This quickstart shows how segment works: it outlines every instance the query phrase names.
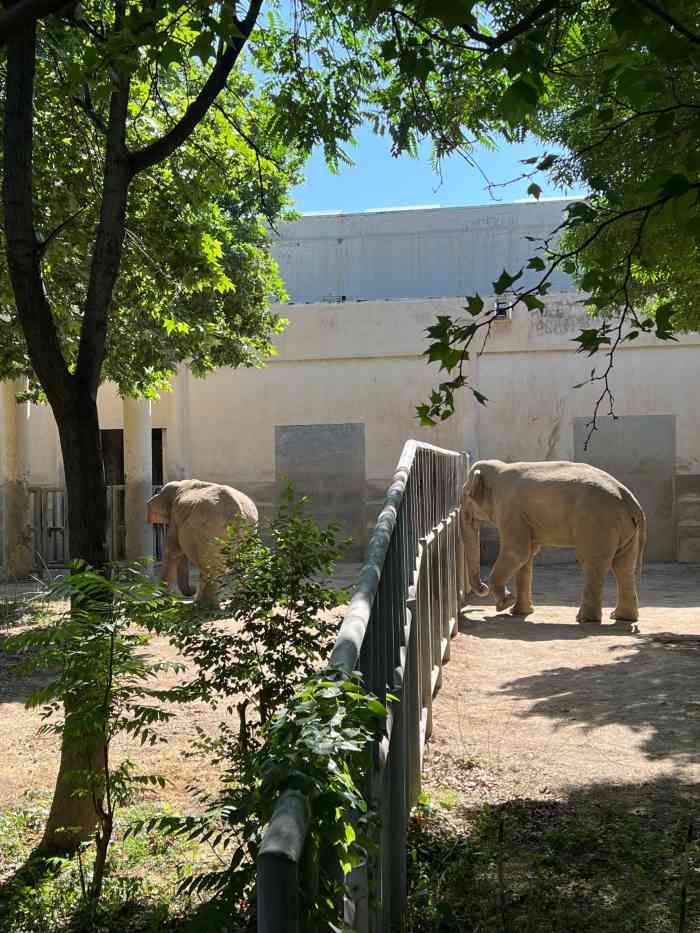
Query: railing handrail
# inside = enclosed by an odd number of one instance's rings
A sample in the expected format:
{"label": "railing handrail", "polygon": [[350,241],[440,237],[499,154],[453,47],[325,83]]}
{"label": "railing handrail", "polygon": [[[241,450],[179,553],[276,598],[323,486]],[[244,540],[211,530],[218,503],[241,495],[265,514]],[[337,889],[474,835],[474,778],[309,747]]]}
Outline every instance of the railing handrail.
{"label": "railing handrail", "polygon": [[[465,457],[462,452],[442,448],[412,439],[405,443],[383,505],[369,540],[366,557],[360,572],[357,587],[339,631],[329,659],[329,665],[349,673],[356,670],[383,570],[385,561],[416,455],[419,449],[456,458]],[[299,865],[311,819],[311,811],[307,801],[300,793],[283,793],[277,803],[264,833],[258,859],[258,879],[265,875],[272,861],[284,866],[284,871],[292,875],[294,888],[299,884]],[[293,910],[285,915],[283,925],[278,924],[280,915],[275,903],[264,902],[258,897],[258,932],[265,933],[283,928],[291,933],[298,930],[298,919]]]}
{"label": "railing handrail", "polygon": [[330,666],[337,667],[349,673],[355,670],[365,635],[385,559],[416,453],[420,449],[429,450],[444,455],[459,457],[464,456],[459,452],[445,449],[423,442],[411,439],[405,443],[383,505],[368,543],[367,554],[359,575],[357,590],[351,601],[338,633],[329,661]]}

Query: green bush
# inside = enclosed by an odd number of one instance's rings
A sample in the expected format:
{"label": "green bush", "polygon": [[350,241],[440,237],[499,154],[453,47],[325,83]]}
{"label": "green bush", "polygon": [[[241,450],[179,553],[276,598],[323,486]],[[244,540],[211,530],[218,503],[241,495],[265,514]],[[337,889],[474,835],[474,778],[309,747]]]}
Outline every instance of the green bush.
{"label": "green bush", "polygon": [[139,773],[128,758],[114,767],[109,756],[114,738],[125,733],[144,744],[165,741],[154,727],[167,721],[174,715],[161,707],[165,694],[149,684],[173,664],[150,662],[142,652],[150,637],[137,626],[177,613],[174,601],[136,567],[115,566],[108,577],[83,564],[74,564],[69,575],[52,583],[48,598],[66,603],[67,610],[48,617],[45,623],[7,639],[7,650],[25,657],[20,666],[23,670],[49,672],[50,681],[28,697],[28,707],[41,707],[45,723],[40,732],[61,734],[83,752],[83,767],[66,775],[75,796],[89,796],[96,812],[95,856],[90,876],[80,871],[82,896],[87,908],[94,914],[101,895],[115,815],[119,807],[127,803],[135,787],[165,784],[160,775]]}
{"label": "green bush", "polygon": [[[219,615],[203,617],[194,611],[171,634],[180,651],[196,664],[197,675],[178,691],[181,699],[202,699],[239,716],[239,731],[222,722],[217,739],[200,736],[200,747],[226,766],[221,791],[207,802],[207,813],[201,817],[152,821],[146,827],[211,843],[226,859],[220,870],[185,879],[183,891],[215,893],[237,917],[242,929],[250,929],[255,917],[254,891],[256,860],[264,828],[284,790],[300,790],[313,807],[313,823],[306,846],[312,854],[324,846],[328,871],[320,874],[319,888],[306,907],[316,917],[326,916],[340,876],[365,854],[367,843],[367,805],[362,792],[362,777],[369,765],[370,743],[385,722],[385,706],[363,690],[359,673],[349,676],[324,668],[336,635],[339,620],[331,612],[347,599],[346,592],[326,586],[318,577],[329,577],[340,554],[336,525],[321,530],[287,485],[277,512],[268,525],[256,529],[242,523],[231,528],[226,547],[227,562],[226,597]],[[236,620],[234,625],[222,625],[221,618]]]}

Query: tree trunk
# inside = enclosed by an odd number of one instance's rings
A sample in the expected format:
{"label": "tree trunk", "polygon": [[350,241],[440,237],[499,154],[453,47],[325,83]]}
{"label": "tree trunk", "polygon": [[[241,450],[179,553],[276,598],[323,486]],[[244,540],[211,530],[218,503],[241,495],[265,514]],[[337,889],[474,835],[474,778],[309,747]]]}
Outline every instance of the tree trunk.
{"label": "tree trunk", "polygon": [[[96,398],[91,396],[83,389],[77,387],[70,405],[60,412],[55,412],[64,462],[68,502],[69,547],[71,556],[78,557],[97,569],[104,567],[106,561],[107,501]],[[81,735],[70,721],[71,711],[66,707],[65,718],[67,726],[62,738],[61,758],[54,795],[40,850],[46,854],[73,851],[78,844],[91,836],[97,824],[97,815],[91,794],[75,795],[76,784],[70,775],[76,771],[100,770],[101,743],[96,736],[93,742],[85,735]]]}

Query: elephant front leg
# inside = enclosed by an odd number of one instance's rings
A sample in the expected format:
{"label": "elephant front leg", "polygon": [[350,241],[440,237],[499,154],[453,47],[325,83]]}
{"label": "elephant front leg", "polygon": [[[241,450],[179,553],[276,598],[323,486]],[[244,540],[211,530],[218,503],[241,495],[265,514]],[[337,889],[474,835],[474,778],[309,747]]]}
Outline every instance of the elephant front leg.
{"label": "elephant front leg", "polygon": [[511,614],[521,616],[526,616],[534,613],[534,607],[532,601],[532,580],[533,558],[531,557],[517,572],[515,578],[516,601],[511,610]]}
{"label": "elephant front leg", "polygon": [[178,572],[178,566],[184,555],[180,547],[178,536],[175,528],[169,527],[163,563],[160,575],[160,579],[168,589],[172,589],[175,583]]}
{"label": "elephant front leg", "polygon": [[582,603],[577,615],[577,621],[581,623],[600,623],[602,619],[602,604],[604,580],[610,566],[610,560],[584,564],[585,580]]}
{"label": "elephant front leg", "polygon": [[495,598],[497,611],[503,611],[514,605],[517,597],[509,591],[506,584],[523,562],[517,555],[509,551],[501,551],[489,577],[489,589]]}
{"label": "elephant front leg", "polygon": [[[531,561],[533,554],[533,546],[528,527],[523,521],[514,519],[505,527],[500,527],[501,537],[501,545],[498,558],[492,570],[489,580],[489,588],[496,600],[496,607],[499,612],[505,610],[516,604],[516,597],[507,588],[506,584],[510,578]],[[516,579],[516,591],[520,593],[519,579]]]}

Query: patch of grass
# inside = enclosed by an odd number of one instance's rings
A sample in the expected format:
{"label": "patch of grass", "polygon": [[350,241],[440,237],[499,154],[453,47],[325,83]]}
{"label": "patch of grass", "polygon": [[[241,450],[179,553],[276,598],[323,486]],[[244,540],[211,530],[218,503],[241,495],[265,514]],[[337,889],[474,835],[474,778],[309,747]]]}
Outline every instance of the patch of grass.
{"label": "patch of grass", "polygon": [[684,866],[685,835],[694,804],[681,795],[668,798],[657,794],[641,808],[617,797],[601,799],[589,789],[564,801],[516,800],[468,812],[443,814],[432,808],[419,808],[413,818],[409,840],[409,933],[594,933],[678,933],[682,880],[687,877],[687,916],[684,933],[700,933],[700,842],[696,841],[687,849],[688,871]]}
{"label": "patch of grass", "polygon": [[[177,895],[177,886],[182,879],[211,865],[215,859],[209,848],[179,837],[166,837],[156,831],[123,838],[129,823],[174,812],[166,807],[133,806],[123,811],[118,820],[99,910],[94,918],[85,916],[81,896],[81,872],[90,875],[93,856],[90,848],[80,858],[58,859],[39,865],[28,859],[39,840],[49,804],[46,798],[30,800],[25,807],[0,810],[0,933],[137,933],[183,933],[187,930],[223,930],[223,916],[216,917],[217,908],[198,898]],[[235,930],[230,912],[227,917],[229,930]]]}
{"label": "patch of grass", "polygon": [[441,808],[448,811],[456,808],[459,802],[459,796],[455,790],[445,787],[437,787],[434,793],[436,801]]}

